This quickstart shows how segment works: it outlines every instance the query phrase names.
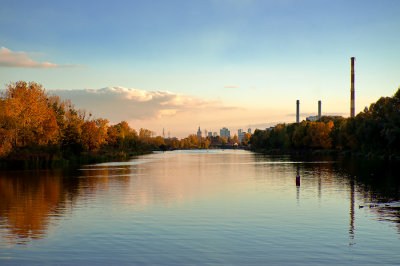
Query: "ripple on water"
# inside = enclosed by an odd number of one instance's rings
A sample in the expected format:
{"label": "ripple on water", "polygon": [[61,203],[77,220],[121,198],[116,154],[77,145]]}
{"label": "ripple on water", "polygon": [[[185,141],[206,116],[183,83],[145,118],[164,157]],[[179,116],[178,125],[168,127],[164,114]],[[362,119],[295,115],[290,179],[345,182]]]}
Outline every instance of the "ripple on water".
{"label": "ripple on water", "polygon": [[[80,170],[67,172],[47,171],[0,175],[0,264],[168,264],[172,265],[187,264],[262,265],[266,264],[291,265],[395,264],[399,262],[399,213],[395,209],[373,208],[357,208],[366,202],[375,203],[379,199],[382,204],[387,197],[385,193],[387,187],[399,187],[395,181],[386,179],[384,175],[372,185],[368,178],[362,179],[362,170],[356,173],[354,165],[349,169],[339,161],[298,161],[286,156],[274,157],[256,154],[247,151],[223,150],[203,151],[178,151],[152,154],[138,157],[126,162],[113,162],[83,166]],[[389,188],[391,200],[400,200],[398,191]],[[295,177],[298,172],[301,176],[301,183],[296,185]]]}

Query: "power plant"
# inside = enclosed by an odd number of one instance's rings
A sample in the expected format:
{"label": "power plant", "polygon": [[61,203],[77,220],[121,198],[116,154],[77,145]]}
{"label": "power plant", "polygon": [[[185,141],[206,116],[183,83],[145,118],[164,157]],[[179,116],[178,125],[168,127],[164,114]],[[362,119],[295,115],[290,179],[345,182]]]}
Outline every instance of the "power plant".
{"label": "power plant", "polygon": [[355,115],[355,89],[354,82],[355,84],[354,69],[354,65],[355,57],[351,57],[351,94],[350,111],[350,117],[354,117]]}
{"label": "power plant", "polygon": [[[355,115],[355,74],[354,67],[355,57],[351,57],[351,86],[350,90],[351,94],[350,105],[350,117],[354,117]],[[321,111],[322,105],[321,100],[319,100],[318,103],[318,115],[316,116],[310,116],[305,119],[308,121],[316,121],[320,119],[322,115],[322,109]],[[300,109],[300,102],[298,99],[296,102],[296,123],[300,123],[300,113],[299,115]]]}
{"label": "power plant", "polygon": [[[318,102],[318,115],[316,116],[312,116],[306,117],[306,121],[310,121],[314,122],[320,119],[321,117],[322,110],[321,109],[322,103],[320,99]],[[298,99],[296,102],[296,123],[299,123],[300,121],[300,117],[299,110],[300,102]]]}

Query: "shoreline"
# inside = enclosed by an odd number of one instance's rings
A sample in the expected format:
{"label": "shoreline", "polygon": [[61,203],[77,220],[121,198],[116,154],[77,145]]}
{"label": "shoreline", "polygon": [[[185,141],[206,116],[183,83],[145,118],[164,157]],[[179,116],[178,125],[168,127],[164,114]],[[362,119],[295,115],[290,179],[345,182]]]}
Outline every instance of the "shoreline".
{"label": "shoreline", "polygon": [[310,149],[250,149],[251,151],[263,154],[270,155],[280,155],[303,156],[327,156],[340,157],[344,157],[352,159],[378,160],[400,161],[400,154],[393,154],[378,152],[366,152],[347,150],[322,149],[314,149],[316,150]]}
{"label": "shoreline", "polygon": [[126,161],[135,156],[143,155],[152,153],[154,151],[144,151],[128,152],[124,151],[114,152],[104,152],[100,151],[98,152],[85,152],[78,156],[72,156],[68,158],[53,158],[57,156],[55,156],[50,154],[32,155],[27,158],[8,158],[0,160],[0,170],[21,170],[44,169],[60,169],[71,168],[82,165],[86,164],[90,164],[106,162],[119,161]]}
{"label": "shoreline", "polygon": [[[30,154],[25,157],[15,158],[6,158],[0,160],[0,171],[5,170],[21,170],[44,169],[59,169],[72,168],[81,165],[117,161],[126,161],[135,156],[150,154],[154,152],[152,149],[147,151],[110,151],[84,152],[80,155],[77,155],[65,158],[52,154]],[[312,157],[326,156],[336,158],[347,158],[356,160],[387,161],[400,161],[400,154],[378,153],[353,151],[349,150],[317,149],[254,149],[247,147],[242,147],[238,149],[248,150],[256,153],[275,156],[280,155],[285,155],[312,159]],[[222,149],[235,149],[231,147],[226,147]]]}

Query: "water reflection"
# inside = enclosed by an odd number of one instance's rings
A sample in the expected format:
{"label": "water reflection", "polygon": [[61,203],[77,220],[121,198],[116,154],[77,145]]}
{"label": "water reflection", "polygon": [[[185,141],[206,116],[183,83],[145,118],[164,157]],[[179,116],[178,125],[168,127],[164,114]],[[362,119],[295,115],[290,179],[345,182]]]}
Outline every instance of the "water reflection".
{"label": "water reflection", "polygon": [[[261,190],[276,197],[287,197],[286,192],[295,193],[298,207],[301,207],[302,199],[318,198],[321,203],[325,195],[344,192],[349,196],[349,218],[348,233],[351,245],[355,243],[357,202],[364,203],[379,203],[400,200],[400,181],[395,176],[395,167],[386,163],[361,162],[352,160],[343,160],[336,158],[315,158],[310,161],[286,156],[269,156],[244,152],[211,152],[207,154],[177,152],[175,153],[156,154],[122,163],[113,163],[85,166],[80,169],[67,171],[42,171],[0,172],[0,233],[12,243],[25,244],[34,239],[46,238],[48,232],[54,229],[61,218],[73,214],[74,209],[92,205],[96,199],[103,197],[117,206],[123,205],[133,211],[148,206],[156,206],[161,203],[166,207],[175,203],[193,202],[201,198],[216,198],[225,194],[236,195],[247,189]],[[400,233],[400,215],[399,208],[371,208],[367,210],[377,214],[383,220],[396,224]],[[297,173],[301,179],[295,179]]]}
{"label": "water reflection", "polygon": [[25,244],[34,239],[40,239],[46,237],[48,231],[52,226],[56,225],[58,220],[68,213],[71,212],[75,205],[83,205],[88,204],[88,199],[93,198],[95,194],[100,191],[108,189],[110,181],[110,176],[117,177],[111,181],[112,183],[119,182],[125,184],[129,183],[129,173],[132,171],[128,168],[110,169],[108,167],[102,168],[98,168],[89,166],[88,168],[74,171],[49,170],[37,171],[6,171],[0,172],[0,235],[10,241],[10,244]]}
{"label": "water reflection", "polygon": [[[382,161],[347,160],[341,159],[335,166],[337,172],[345,172],[353,183],[351,187],[356,190],[356,193],[359,194],[360,202],[359,210],[370,211],[377,214],[378,220],[392,222],[397,228],[398,232],[400,232],[400,204],[398,204],[400,197],[400,180],[398,176],[400,169],[396,162]],[[367,208],[360,208],[367,205]]]}
{"label": "water reflection", "polygon": [[[300,184],[304,185],[309,191],[313,188],[317,188],[317,197],[321,200],[323,193],[332,193],[332,188],[336,191],[340,190],[349,191],[349,244],[354,246],[356,233],[356,210],[360,208],[356,204],[357,201],[362,207],[365,203],[369,207],[360,211],[369,211],[377,214],[378,220],[394,223],[400,233],[400,190],[400,180],[398,176],[400,168],[395,162],[382,161],[360,160],[350,158],[346,158],[325,156],[323,157],[313,156],[305,158],[301,158],[293,156],[273,156],[256,154],[255,161],[264,163],[270,160],[292,166],[294,171],[302,177],[296,180],[296,197],[298,205],[301,200],[301,192],[305,187],[301,188]],[[393,204],[383,204],[381,203],[395,203]]]}
{"label": "water reflection", "polygon": [[57,172],[50,173],[46,172],[24,172],[6,173],[2,172],[0,178],[0,222],[2,226],[7,228],[11,233],[6,236],[15,239],[19,239],[21,243],[29,239],[35,239],[44,237],[48,228],[51,216],[55,217],[60,214],[66,202],[65,191],[62,180]]}
{"label": "water reflection", "polygon": [[[351,177],[350,182],[350,213],[349,211],[350,217],[350,226],[349,231],[350,239],[353,240],[355,236],[355,184],[353,179]],[[355,243],[351,242],[350,245],[352,245]]]}

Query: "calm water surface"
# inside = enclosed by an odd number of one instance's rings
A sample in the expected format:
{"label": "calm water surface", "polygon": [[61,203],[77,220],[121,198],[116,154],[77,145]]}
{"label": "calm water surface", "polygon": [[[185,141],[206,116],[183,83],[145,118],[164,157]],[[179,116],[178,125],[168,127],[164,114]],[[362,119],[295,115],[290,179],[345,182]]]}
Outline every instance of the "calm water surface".
{"label": "calm water surface", "polygon": [[[177,151],[140,156],[127,162],[116,162],[83,166],[79,169],[66,171],[57,170],[0,172],[0,265],[34,264],[38,265],[103,264],[111,265],[132,264],[161,264],[177,265],[181,264],[296,265],[324,264],[400,265],[400,183],[396,175],[398,171],[387,165],[326,159],[316,160],[295,159],[288,157],[273,157],[240,150],[212,151]],[[298,171],[301,176],[300,184],[296,184],[295,176]]]}

